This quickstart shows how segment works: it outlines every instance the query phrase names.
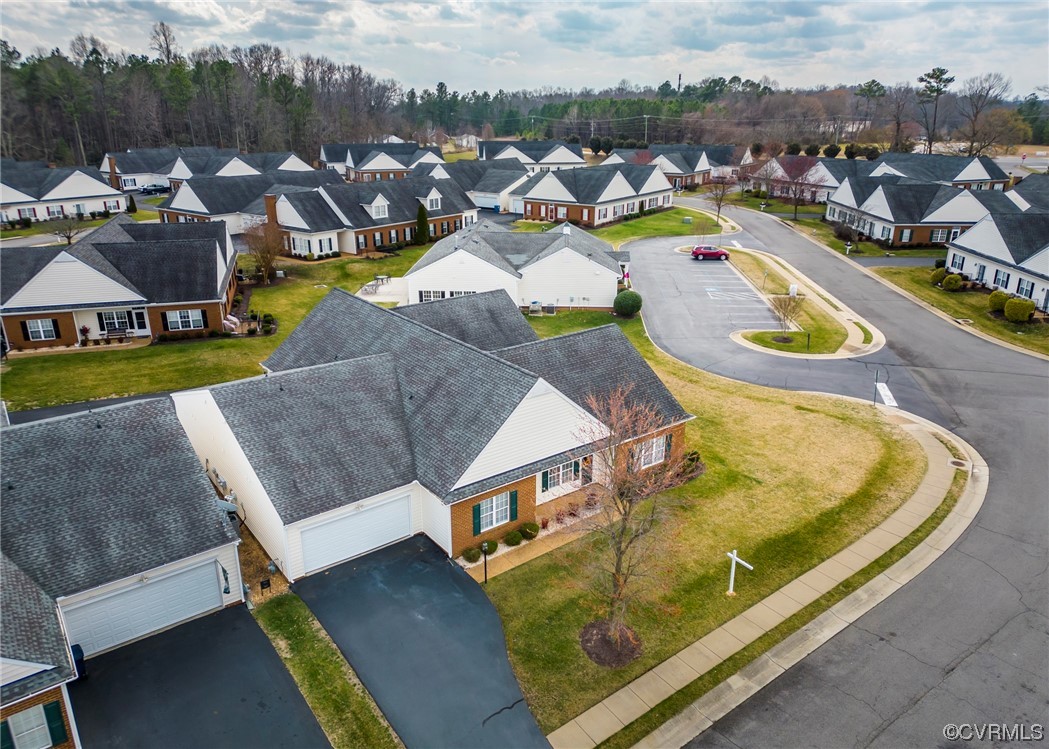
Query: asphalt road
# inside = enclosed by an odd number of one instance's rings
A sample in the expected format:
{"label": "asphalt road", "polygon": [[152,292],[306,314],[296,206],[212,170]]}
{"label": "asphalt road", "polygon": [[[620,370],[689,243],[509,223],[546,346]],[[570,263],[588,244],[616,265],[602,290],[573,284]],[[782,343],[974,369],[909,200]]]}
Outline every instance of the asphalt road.
{"label": "asphalt road", "polygon": [[675,355],[718,374],[764,385],[872,397],[875,373],[888,384],[901,407],[937,422],[973,444],[991,466],[989,488],[983,508],[966,533],[925,572],[687,745],[691,747],[911,747],[952,746],[942,735],[945,724],[1046,724],[1049,688],[1049,363],[973,337],[865,275],[847,260],[824,251],[770,217],[730,208],[726,213],[749,232],[739,242],[778,254],[880,328],[890,343],[879,352],[853,360],[815,361],[775,357],[696,335],[681,323],[690,302],[687,288],[675,294],[673,281],[684,270],[664,240],[631,243],[632,279],[645,299],[644,319],[655,341]]}

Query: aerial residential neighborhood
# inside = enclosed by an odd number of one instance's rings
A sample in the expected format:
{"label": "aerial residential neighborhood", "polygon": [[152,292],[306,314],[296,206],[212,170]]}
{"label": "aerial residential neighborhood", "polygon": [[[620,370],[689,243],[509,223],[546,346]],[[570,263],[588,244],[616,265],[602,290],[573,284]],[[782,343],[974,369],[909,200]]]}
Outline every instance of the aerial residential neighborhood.
{"label": "aerial residential neighborhood", "polygon": [[1049,114],[1045,5],[894,5],[641,3],[621,6],[378,3],[84,4],[9,1],[0,25],[0,740],[3,748],[149,746],[457,749],[461,747],[783,747],[1007,745],[1043,741],[1049,688],[1049,601],[1044,594],[1049,550]]}

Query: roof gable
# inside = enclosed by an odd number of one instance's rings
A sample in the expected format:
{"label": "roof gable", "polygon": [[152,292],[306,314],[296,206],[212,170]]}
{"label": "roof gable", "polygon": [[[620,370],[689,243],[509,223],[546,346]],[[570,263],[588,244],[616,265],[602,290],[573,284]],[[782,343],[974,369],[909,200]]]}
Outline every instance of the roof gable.
{"label": "roof gable", "polygon": [[50,262],[8,299],[3,302],[6,310],[21,308],[49,306],[78,306],[99,303],[146,301],[141,293],[132,286],[121,284],[75,257],[67,251],[61,251]]}

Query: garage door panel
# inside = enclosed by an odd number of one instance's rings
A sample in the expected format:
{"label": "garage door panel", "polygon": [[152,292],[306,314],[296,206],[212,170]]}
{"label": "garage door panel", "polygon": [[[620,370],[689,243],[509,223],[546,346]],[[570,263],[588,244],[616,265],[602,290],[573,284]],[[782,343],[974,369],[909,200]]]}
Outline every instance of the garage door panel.
{"label": "garage door panel", "polygon": [[410,496],[405,496],[367,509],[356,511],[332,520],[302,529],[301,538],[304,567],[306,574],[362,554],[411,535]]}
{"label": "garage door panel", "polygon": [[219,586],[216,563],[212,561],[165,576],[132,585],[115,593],[79,604],[63,608],[63,614],[71,643],[80,644],[87,656],[165,628],[213,609],[221,608],[222,596]]}

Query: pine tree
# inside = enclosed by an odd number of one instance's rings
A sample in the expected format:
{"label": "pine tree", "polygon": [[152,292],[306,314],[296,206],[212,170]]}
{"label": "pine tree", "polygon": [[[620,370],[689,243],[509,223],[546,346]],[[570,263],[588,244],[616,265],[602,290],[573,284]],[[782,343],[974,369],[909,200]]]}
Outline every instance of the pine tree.
{"label": "pine tree", "polygon": [[416,229],[415,244],[420,245],[426,244],[429,240],[429,233],[428,214],[425,206],[421,202],[417,214]]}

